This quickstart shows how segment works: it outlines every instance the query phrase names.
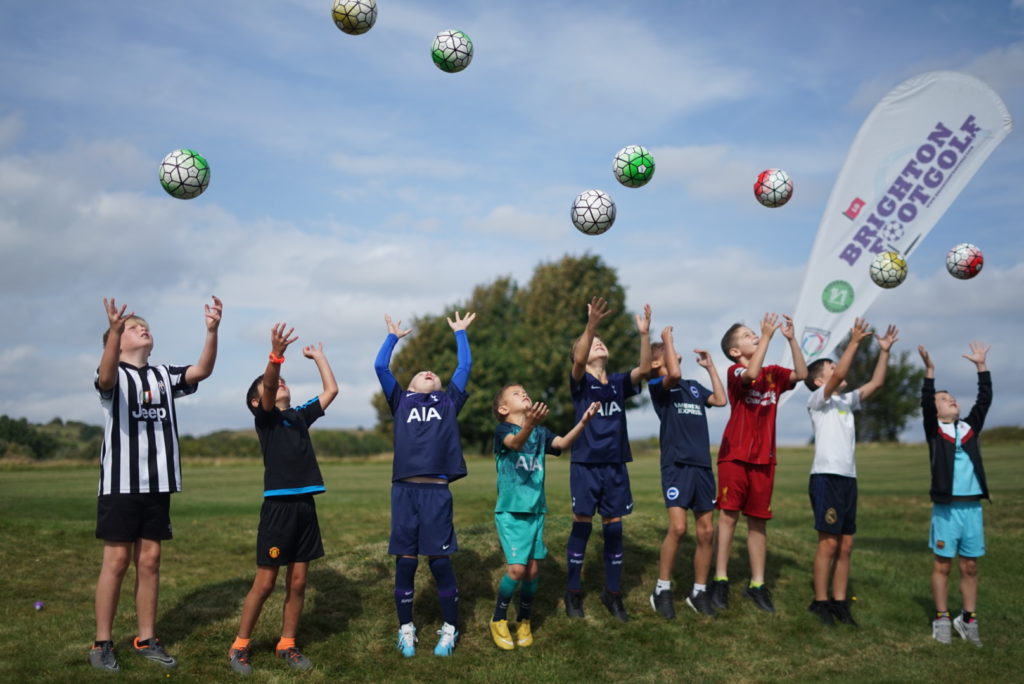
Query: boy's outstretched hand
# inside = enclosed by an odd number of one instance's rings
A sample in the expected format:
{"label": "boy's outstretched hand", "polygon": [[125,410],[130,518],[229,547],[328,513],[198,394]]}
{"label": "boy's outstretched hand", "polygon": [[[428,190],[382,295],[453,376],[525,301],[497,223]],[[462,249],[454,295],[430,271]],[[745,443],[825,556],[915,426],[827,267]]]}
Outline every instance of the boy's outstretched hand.
{"label": "boy's outstretched hand", "polygon": [[475,313],[467,312],[465,316],[460,319],[459,313],[457,310],[454,314],[454,321],[450,318],[446,319],[452,331],[466,330],[473,321],[476,315]]}
{"label": "boy's outstretched hand", "polygon": [[590,404],[584,412],[581,417],[580,422],[584,424],[588,423],[593,416],[597,413],[601,406],[600,402],[595,401]]}
{"label": "boy's outstretched hand", "polygon": [[770,338],[779,327],[778,319],[778,315],[773,313],[766,313],[763,318],[761,324],[761,336],[764,337]]}
{"label": "boy's outstretched hand", "polygon": [[919,345],[917,349],[926,369],[934,369],[934,365],[927,350],[923,345]]}
{"label": "boy's outstretched hand", "polygon": [[316,345],[308,345],[303,348],[302,352],[305,357],[316,361],[319,358],[325,358],[323,351],[323,344],[321,342]]}
{"label": "boy's outstretched hand", "polygon": [[127,319],[134,316],[134,312],[125,313],[128,305],[123,305],[118,309],[114,298],[103,298],[103,304],[108,318],[110,330],[119,333],[123,332]]}
{"label": "boy's outstretched hand", "polygon": [[638,332],[642,335],[649,335],[652,313],[651,308],[649,304],[645,304],[643,314],[636,314],[636,325]]}
{"label": "boy's outstretched hand", "polygon": [[850,331],[850,344],[859,344],[864,338],[869,336],[871,333],[869,324],[862,318],[856,317]]}
{"label": "boy's outstretched hand", "polygon": [[692,351],[697,354],[696,361],[697,364],[705,369],[713,367],[713,360],[710,354],[707,350],[695,349]]}
{"label": "boy's outstretched hand", "polygon": [[525,423],[524,428],[532,428],[543,422],[549,412],[549,408],[544,402],[538,402],[531,405],[530,409],[525,413]]}
{"label": "boy's outstretched hand", "polygon": [[971,352],[962,356],[973,363],[981,369],[986,363],[987,353],[991,346],[979,341],[971,341],[969,345]]}
{"label": "boy's outstretched hand", "polygon": [[208,332],[216,332],[220,324],[222,317],[223,304],[221,300],[215,296],[212,296],[213,304],[211,305],[208,304],[204,305],[205,321]]}
{"label": "boy's outstretched hand", "polygon": [[889,325],[884,336],[875,335],[881,350],[889,352],[894,343],[898,340],[898,329],[893,325]]}
{"label": "boy's outstretched hand", "polygon": [[286,331],[287,323],[281,322],[274,325],[272,329],[271,336],[272,351],[275,356],[282,357],[288,346],[297,340],[299,336],[291,336],[295,328],[291,328]]}
{"label": "boy's outstretched hand", "polygon": [[787,340],[794,340],[795,330],[793,319],[788,315],[782,314],[783,322],[780,326],[780,331]]}
{"label": "boy's outstretched hand", "polygon": [[395,334],[400,339],[411,332],[411,328],[403,330],[401,328],[401,322],[400,320],[396,323],[392,321],[391,317],[387,314],[384,315],[385,320],[389,334]]}
{"label": "boy's outstretched hand", "polygon": [[596,330],[601,321],[611,313],[608,303],[605,299],[596,296],[591,299],[587,306],[588,312],[588,319],[587,326],[592,330]]}

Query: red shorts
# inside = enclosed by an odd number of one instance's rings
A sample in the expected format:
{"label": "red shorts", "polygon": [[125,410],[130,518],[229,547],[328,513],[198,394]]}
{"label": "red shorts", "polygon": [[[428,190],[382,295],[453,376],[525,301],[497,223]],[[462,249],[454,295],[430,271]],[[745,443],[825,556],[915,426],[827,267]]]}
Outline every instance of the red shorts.
{"label": "red shorts", "polygon": [[718,494],[715,506],[720,510],[741,511],[744,515],[768,520],[772,518],[771,501],[774,482],[775,464],[753,464],[736,461],[718,462]]}

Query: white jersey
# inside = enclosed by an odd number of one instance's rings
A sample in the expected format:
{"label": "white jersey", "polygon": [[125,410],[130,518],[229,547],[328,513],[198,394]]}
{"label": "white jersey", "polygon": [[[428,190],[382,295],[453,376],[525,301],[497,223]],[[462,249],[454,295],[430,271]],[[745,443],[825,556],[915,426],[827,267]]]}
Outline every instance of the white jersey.
{"label": "white jersey", "polygon": [[196,386],[188,386],[185,381],[186,366],[146,366],[139,368],[123,362],[118,367],[116,384],[110,391],[102,391],[97,387],[106,418],[100,465],[99,495],[177,492],[181,490],[181,468],[174,399],[195,392]]}
{"label": "white jersey", "polygon": [[843,394],[833,393],[826,401],[823,387],[819,387],[810,396],[807,407],[813,428],[815,452],[810,474],[832,474],[856,478],[855,449],[855,427],[853,411],[859,409],[861,405],[859,389]]}

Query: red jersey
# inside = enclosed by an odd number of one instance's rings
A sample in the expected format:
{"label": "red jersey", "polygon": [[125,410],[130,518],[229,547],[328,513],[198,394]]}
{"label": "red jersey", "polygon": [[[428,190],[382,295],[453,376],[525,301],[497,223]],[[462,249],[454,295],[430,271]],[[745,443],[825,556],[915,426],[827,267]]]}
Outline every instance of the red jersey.
{"label": "red jersey", "polygon": [[760,375],[751,383],[745,386],[741,377],[747,368],[740,364],[734,364],[727,370],[727,387],[731,413],[724,431],[718,454],[718,462],[737,461],[753,464],[774,464],[776,459],[775,447],[776,439],[776,418],[779,396],[790,388],[790,377],[793,370],[776,365],[763,366]]}

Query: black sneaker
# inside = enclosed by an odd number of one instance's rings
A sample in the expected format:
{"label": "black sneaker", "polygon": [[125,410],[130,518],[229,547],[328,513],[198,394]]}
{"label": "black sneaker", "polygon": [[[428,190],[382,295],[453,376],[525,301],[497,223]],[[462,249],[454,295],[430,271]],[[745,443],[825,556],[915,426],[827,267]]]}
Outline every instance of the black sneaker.
{"label": "black sneaker", "polygon": [[771,600],[769,590],[763,585],[757,588],[748,586],[743,595],[748,598],[760,609],[769,613],[773,613],[775,609]]}
{"label": "black sneaker", "polygon": [[832,613],[839,622],[853,626],[858,626],[849,610],[848,600],[837,600],[833,599],[829,601],[829,608]]}
{"label": "black sneaker", "polygon": [[820,619],[822,623],[828,626],[835,626],[835,621],[833,613],[830,609],[829,601],[820,601],[814,600],[807,607],[807,611],[815,615]]}
{"label": "black sneaker", "polygon": [[567,590],[564,596],[566,615],[570,618],[585,618],[583,607],[583,597],[582,592],[571,591]]}
{"label": "black sneaker", "polygon": [[660,592],[654,591],[650,596],[650,602],[653,609],[663,617],[670,620],[676,617],[675,611],[673,605],[673,598],[671,590],[665,589]]}
{"label": "black sneaker", "polygon": [[716,612],[712,604],[712,600],[708,591],[698,591],[696,595],[692,594],[686,598],[687,605],[696,612],[712,618],[716,617]]}
{"label": "black sneaker", "polygon": [[605,606],[613,617],[623,622],[629,621],[629,616],[624,607],[621,593],[613,593],[606,589],[603,589],[600,597],[601,601]]}
{"label": "black sneaker", "polygon": [[729,585],[727,580],[715,580],[711,582],[709,592],[711,605],[714,610],[719,611],[727,609],[729,600]]}

